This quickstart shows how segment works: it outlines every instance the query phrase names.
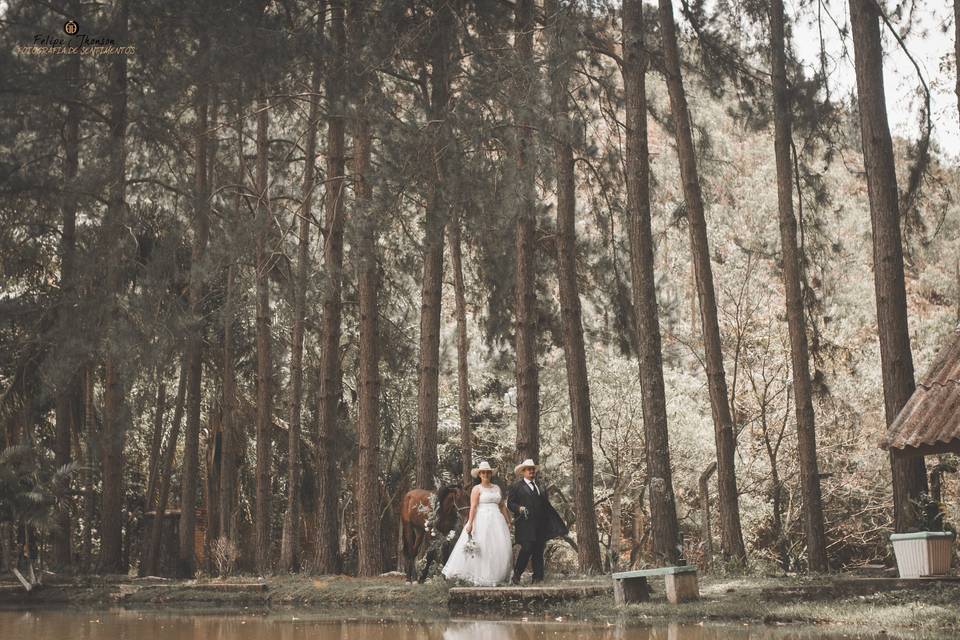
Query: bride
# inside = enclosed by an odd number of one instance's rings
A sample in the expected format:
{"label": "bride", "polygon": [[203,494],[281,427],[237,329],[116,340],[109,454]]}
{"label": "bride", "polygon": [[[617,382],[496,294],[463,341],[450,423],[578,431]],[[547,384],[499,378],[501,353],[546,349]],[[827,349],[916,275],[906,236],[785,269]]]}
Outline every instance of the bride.
{"label": "bride", "polygon": [[510,518],[506,506],[506,501],[499,487],[491,482],[494,471],[486,460],[470,472],[474,478],[480,477],[480,483],[472,488],[469,518],[442,572],[447,579],[459,579],[477,586],[494,586],[509,579],[512,565],[512,546],[509,526]]}

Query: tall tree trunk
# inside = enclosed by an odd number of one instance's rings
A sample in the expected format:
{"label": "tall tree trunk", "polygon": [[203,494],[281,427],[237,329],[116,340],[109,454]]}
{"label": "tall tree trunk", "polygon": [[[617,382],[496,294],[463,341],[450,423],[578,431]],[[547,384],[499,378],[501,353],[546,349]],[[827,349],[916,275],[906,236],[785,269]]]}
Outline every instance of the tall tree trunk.
{"label": "tall tree trunk", "polygon": [[269,290],[269,274],[273,264],[271,243],[272,214],[268,191],[268,152],[269,103],[266,94],[266,79],[262,77],[258,81],[255,186],[257,196],[256,219],[256,323],[257,369],[256,462],[255,476],[256,480],[255,520],[256,568],[262,575],[270,571],[272,554],[271,526],[272,518],[272,431],[273,371],[271,337],[271,316]]}
{"label": "tall tree trunk", "polygon": [[516,0],[515,5],[515,58],[521,70],[516,76],[513,90],[517,123],[515,155],[516,167],[516,227],[515,322],[517,430],[516,445],[518,458],[538,461],[540,445],[539,422],[539,375],[537,357],[538,322],[536,290],[536,189],[535,180],[537,163],[536,148],[533,137],[534,88],[537,82],[533,53],[534,19],[534,0]]}
{"label": "tall tree trunk", "polygon": [[681,72],[680,56],[671,0],[659,0],[659,20],[664,52],[664,70],[675,128],[677,150],[683,187],[692,254],[695,267],[705,354],[706,369],[714,424],[717,455],[722,553],[726,556],[745,563],[746,555],[740,521],[735,465],[736,443],[733,430],[722,356],[722,348],[703,203],[687,102]]}
{"label": "tall tree trunk", "polygon": [[84,523],[81,544],[81,564],[84,571],[94,571],[93,552],[93,537],[92,533],[96,507],[95,484],[95,470],[98,466],[97,453],[97,426],[94,395],[94,367],[89,363],[84,372],[84,415],[86,438],[85,459],[83,513],[83,519]]}
{"label": "tall tree trunk", "polygon": [[470,486],[472,482],[471,472],[472,464],[472,438],[468,367],[469,341],[466,318],[466,299],[462,260],[461,235],[461,227],[459,217],[450,225],[448,236],[450,258],[454,281],[455,309],[457,332],[458,409],[460,424],[462,479],[463,486]]}
{"label": "tall tree trunk", "polygon": [[429,119],[431,123],[433,180],[426,212],[423,273],[421,296],[419,389],[418,394],[418,419],[416,471],[416,487],[434,489],[437,461],[438,397],[440,332],[443,268],[444,229],[449,213],[448,195],[446,189],[446,156],[450,143],[451,127],[449,120],[450,87],[453,61],[451,54],[452,41],[456,24],[451,1],[441,0],[431,29],[430,60],[432,68]]}
{"label": "tall tree trunk", "polygon": [[793,209],[793,168],[791,160],[792,127],[791,104],[786,75],[784,0],[770,0],[770,34],[775,138],[774,142],[776,162],[783,276],[785,288],[787,318],[790,337],[793,379],[802,493],[804,529],[807,541],[809,569],[816,572],[828,571],[820,482],[817,459],[815,421],[809,365],[809,356],[801,279],[801,259],[797,239],[797,224]]}
{"label": "tall tree trunk", "polygon": [[[80,106],[72,101],[68,106],[64,131],[64,194],[62,212],[60,283],[60,302],[58,310],[58,340],[60,344],[55,406],[56,435],[54,449],[56,466],[61,467],[71,462],[71,435],[79,418],[82,393],[81,380],[77,373],[80,369],[79,359],[72,357],[74,349],[69,346],[70,327],[72,315],[68,310],[75,302],[75,283],[77,195],[75,189],[79,165]],[[62,508],[57,515],[57,527],[52,534],[54,566],[68,568],[72,562],[72,525],[69,508]],[[80,56],[73,55],[65,63],[65,86],[71,95],[78,96],[80,91]],[[74,19],[80,20],[80,0],[69,0],[66,4],[67,13]]]}
{"label": "tall tree trunk", "polygon": [[303,201],[299,217],[299,237],[297,270],[294,291],[294,313],[291,340],[290,364],[291,386],[288,451],[288,496],[283,528],[279,569],[284,572],[294,572],[300,569],[300,483],[301,469],[300,452],[303,362],[305,302],[309,267],[310,225],[315,184],[315,166],[317,151],[317,128],[319,124],[319,94],[322,69],[320,55],[315,59],[310,88],[311,92],[305,146],[305,162],[303,182]]}
{"label": "tall tree trunk", "polygon": [[153,431],[148,459],[148,480],[145,499],[145,509],[149,510],[155,506],[157,486],[159,475],[160,456],[163,436],[163,425],[166,408],[166,385],[163,379],[164,373],[164,367],[160,365],[157,369],[157,394],[155,408]]}
{"label": "tall tree trunk", "polygon": [[209,54],[210,44],[205,23],[200,26],[195,106],[197,118],[194,140],[195,147],[193,239],[188,293],[190,312],[190,326],[186,346],[188,379],[187,386],[187,408],[181,489],[181,510],[179,530],[179,551],[177,573],[180,577],[193,577],[197,567],[194,546],[196,526],[196,502],[199,474],[199,440],[202,386],[202,371],[203,321],[201,307],[204,291],[204,257],[209,234],[209,213],[210,191],[207,160],[208,146],[209,70]]}
{"label": "tall tree trunk", "polygon": [[[232,263],[227,266],[225,301],[223,323],[223,433],[221,454],[220,493],[221,504],[219,511],[221,519],[220,528],[221,536],[230,541],[235,541],[237,512],[237,482],[240,454],[245,448],[245,435],[236,418],[236,366],[234,350],[233,326],[236,319],[236,288],[237,264]],[[244,120],[245,102],[243,98],[243,77],[237,79],[241,94],[237,101],[236,124],[238,163],[237,185],[245,185],[246,165],[244,150]],[[240,187],[237,191],[234,212],[236,220],[240,220],[245,188]]]}
{"label": "tall tree trunk", "polygon": [[220,536],[230,541],[235,539],[236,513],[236,491],[239,456],[242,446],[236,416],[236,388],[235,357],[233,351],[233,325],[235,318],[235,293],[236,266],[232,264],[227,267],[224,314],[223,361],[222,434],[220,460],[220,486],[219,493],[220,505],[218,511],[220,518]]}
{"label": "tall tree trunk", "polygon": [[341,295],[342,286],[345,182],[345,126],[346,108],[344,95],[346,54],[346,43],[343,0],[330,0],[330,66],[326,81],[328,108],[327,165],[325,209],[325,223],[327,231],[324,247],[324,265],[327,278],[323,294],[323,321],[321,333],[320,395],[319,404],[318,481],[316,549],[316,572],[323,574],[335,573],[340,570],[337,466],[335,446],[338,432],[338,412],[341,393],[340,347],[342,306]]}
{"label": "tall tree trunk", "polygon": [[654,553],[658,562],[665,564],[676,564],[681,550],[671,469],[658,307],[654,271],[654,242],[652,232],[650,197],[650,173],[647,128],[647,103],[645,81],[649,61],[644,48],[641,0],[624,0],[624,54],[623,75],[626,111],[626,173],[633,296],[636,324],[647,471],[650,479],[650,505]]}
{"label": "tall tree trunk", "polygon": [[[100,569],[106,573],[124,572],[122,553],[124,446],[129,417],[126,400],[126,384],[120,369],[120,359],[124,346],[119,344],[114,324],[117,320],[110,314],[107,318],[108,333],[105,372],[104,413],[102,447],[102,476],[103,490],[101,516],[101,546]],[[111,297],[120,297],[122,274],[115,253],[123,242],[125,198],[127,101],[127,57],[122,55],[116,55],[110,66],[109,129],[109,179],[106,230],[108,240],[103,258],[108,264],[107,286]],[[127,0],[119,0],[113,18],[113,32],[119,42],[125,41],[127,36],[128,14]]]}
{"label": "tall tree trunk", "polygon": [[580,571],[587,573],[601,572],[602,564],[594,505],[594,468],[590,398],[576,264],[576,191],[574,157],[572,144],[573,130],[567,97],[570,68],[575,62],[575,43],[570,42],[573,30],[566,9],[561,10],[556,0],[546,0],[543,11],[553,18],[550,33],[550,55],[552,59],[550,99],[553,119],[556,124],[554,149],[557,177],[557,274],[559,288],[563,341],[572,425],[572,445],[578,557]]}
{"label": "tall tree trunk", "polygon": [[145,562],[147,575],[157,575],[160,569],[162,538],[163,516],[166,511],[172,480],[172,474],[179,436],[183,419],[187,385],[188,365],[185,354],[181,360],[177,395],[175,400],[173,421],[164,449],[160,472],[160,483],[157,500],[155,507],[155,516],[152,524]]}
{"label": "tall tree trunk", "polygon": [[[897,184],[892,145],[887,117],[883,79],[882,50],[877,6],[870,0],[849,0],[864,160],[871,214],[875,291],[886,421],[889,426],[915,390],[914,373],[908,323]],[[918,520],[910,502],[928,489],[923,457],[906,458],[891,450],[890,455],[892,474],[896,532],[904,532]]]}
{"label": "tall tree trunk", "polygon": [[[377,218],[372,209],[372,188],[368,178],[372,143],[368,108],[371,78],[367,72],[360,76],[360,89],[354,126],[354,161],[353,165],[357,215],[358,247],[357,275],[360,322],[359,368],[358,457],[356,476],[358,551],[357,576],[377,576],[383,571],[382,559],[380,513],[381,509],[379,465],[380,450],[379,413],[379,355],[378,306],[379,278],[377,252]],[[365,40],[361,7],[354,2],[350,12],[355,55],[359,59],[362,44]]]}
{"label": "tall tree trunk", "polygon": [[[615,480],[610,504],[611,512],[610,537],[610,571],[617,571],[619,568],[621,549],[621,543],[623,535],[622,518],[623,478],[619,477]],[[578,519],[578,548],[580,544],[579,531],[579,516]]]}
{"label": "tall tree trunk", "polygon": [[701,535],[704,546],[703,555],[704,568],[709,569],[713,562],[714,548],[712,536],[711,525],[709,491],[709,480],[716,470],[716,461],[710,463],[704,471],[700,474],[698,483],[699,491],[699,499],[701,514]]}
{"label": "tall tree trunk", "polygon": [[[213,408],[208,419],[205,486],[206,526],[204,541],[205,568],[208,572],[214,568],[214,561],[211,546],[221,535],[219,510],[222,463],[223,417],[222,408]],[[218,85],[215,80],[211,80],[209,107],[207,140],[208,196],[218,190],[217,185],[216,165],[219,146],[218,142],[220,98]],[[212,206],[212,202],[208,207],[208,214]],[[205,320],[204,327],[208,324]],[[208,286],[204,281],[204,287]]]}

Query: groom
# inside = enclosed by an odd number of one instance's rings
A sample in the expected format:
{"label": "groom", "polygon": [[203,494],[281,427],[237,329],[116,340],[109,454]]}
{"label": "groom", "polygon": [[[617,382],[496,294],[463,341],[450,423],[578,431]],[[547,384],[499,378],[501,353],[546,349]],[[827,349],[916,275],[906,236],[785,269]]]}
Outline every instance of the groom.
{"label": "groom", "polygon": [[538,466],[531,459],[527,459],[515,467],[515,473],[519,478],[509,487],[507,506],[514,515],[515,542],[521,546],[514,569],[511,584],[519,584],[521,575],[531,560],[533,567],[533,582],[538,583],[544,579],[544,553],[546,542],[550,539],[567,535],[568,529],[560,516],[550,503],[543,486],[536,480]]}

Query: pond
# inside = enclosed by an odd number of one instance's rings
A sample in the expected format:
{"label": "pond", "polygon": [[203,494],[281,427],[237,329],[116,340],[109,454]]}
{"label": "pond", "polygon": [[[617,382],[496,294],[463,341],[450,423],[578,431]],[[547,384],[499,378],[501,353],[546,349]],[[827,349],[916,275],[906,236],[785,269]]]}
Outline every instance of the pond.
{"label": "pond", "polygon": [[[585,624],[565,622],[495,622],[464,619],[444,621],[416,622],[397,620],[338,620],[294,614],[248,615],[180,615],[119,610],[105,611],[75,611],[31,610],[27,611],[0,611],[0,639],[60,640],[425,640],[571,640],[582,638],[605,640],[821,640],[852,636],[831,634],[816,629],[778,628],[760,625],[734,625],[726,626],[692,625],[639,626],[608,624]],[[879,638],[884,636],[855,636],[862,638]]]}

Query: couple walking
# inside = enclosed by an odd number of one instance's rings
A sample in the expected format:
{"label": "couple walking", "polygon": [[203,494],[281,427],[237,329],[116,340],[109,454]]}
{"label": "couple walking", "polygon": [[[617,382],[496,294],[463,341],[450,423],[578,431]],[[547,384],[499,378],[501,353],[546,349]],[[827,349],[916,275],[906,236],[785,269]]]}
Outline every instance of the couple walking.
{"label": "couple walking", "polygon": [[[550,503],[543,486],[536,479],[538,467],[530,458],[515,467],[516,480],[508,489],[505,499],[499,487],[491,482],[495,471],[485,460],[470,473],[481,482],[473,487],[468,520],[442,572],[447,579],[459,579],[478,586],[494,586],[509,581],[513,584],[519,584],[521,574],[532,560],[533,582],[541,582],[544,577],[544,553],[546,542],[550,539],[566,535],[568,530],[562,519]],[[510,532],[512,518],[516,543],[521,546],[511,574],[512,546]]]}

